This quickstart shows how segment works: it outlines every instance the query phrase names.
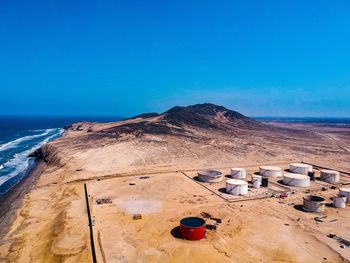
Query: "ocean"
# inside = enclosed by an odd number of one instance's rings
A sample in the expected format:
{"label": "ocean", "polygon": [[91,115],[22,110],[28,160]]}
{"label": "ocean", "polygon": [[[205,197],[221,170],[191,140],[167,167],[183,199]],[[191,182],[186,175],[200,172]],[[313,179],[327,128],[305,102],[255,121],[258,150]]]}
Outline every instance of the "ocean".
{"label": "ocean", "polygon": [[321,117],[254,117],[256,120],[264,122],[272,122],[293,123],[314,123],[327,125],[336,126],[343,126],[350,127],[350,118],[345,118],[347,117],[341,118]]}
{"label": "ocean", "polygon": [[120,120],[122,118],[116,117],[22,117],[4,116],[0,118],[0,197],[6,193],[26,176],[35,163],[34,159],[27,156],[46,143],[60,137],[63,132],[63,127],[72,123],[80,121],[85,121],[108,122]]}

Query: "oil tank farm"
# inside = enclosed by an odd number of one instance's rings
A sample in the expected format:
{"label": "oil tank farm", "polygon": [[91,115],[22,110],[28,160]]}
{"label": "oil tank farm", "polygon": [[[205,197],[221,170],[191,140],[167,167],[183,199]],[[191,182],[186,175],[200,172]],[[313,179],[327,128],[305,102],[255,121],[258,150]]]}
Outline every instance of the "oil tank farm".
{"label": "oil tank farm", "polygon": [[243,181],[246,177],[246,170],[243,168],[231,168],[231,177],[235,179],[243,179]]}
{"label": "oil tank farm", "polygon": [[259,169],[259,175],[266,177],[278,177],[282,175],[282,168],[273,166],[260,166]]}
{"label": "oil tank farm", "polygon": [[234,179],[230,179],[226,181],[226,192],[233,195],[244,195],[248,194],[248,184],[247,182],[243,180]]}
{"label": "oil tank farm", "polygon": [[295,173],[299,174],[308,175],[308,172],[312,172],[313,171],[313,167],[310,165],[302,163],[293,163],[289,165],[289,170],[291,173]]}
{"label": "oil tank farm", "polygon": [[204,182],[213,183],[222,181],[222,174],[220,171],[214,170],[203,170],[198,172],[198,180],[202,182]]}
{"label": "oil tank farm", "polygon": [[346,206],[346,197],[344,196],[339,195],[335,195],[334,197],[333,195],[333,206],[336,208],[345,208]]}
{"label": "oil tank farm", "polygon": [[323,181],[330,183],[335,183],[339,182],[340,179],[340,175],[338,171],[330,170],[329,170],[324,169],[320,171],[320,179]]}
{"label": "oil tank farm", "polygon": [[324,198],[320,196],[313,195],[309,195],[305,197],[303,197],[303,208],[305,211],[312,212],[316,212],[321,213],[319,212],[324,212],[325,208],[325,198]]}
{"label": "oil tank farm", "polygon": [[339,195],[341,196],[345,196],[346,198],[346,202],[349,203],[350,203],[350,188],[340,188],[339,191]]}
{"label": "oil tank farm", "polygon": [[253,175],[252,178],[252,180],[253,188],[257,189],[258,187],[259,189],[262,183],[262,176],[257,175]]}
{"label": "oil tank farm", "polygon": [[283,182],[285,185],[299,187],[306,187],[310,186],[310,177],[306,175],[302,174],[290,173],[284,173],[283,180]]}

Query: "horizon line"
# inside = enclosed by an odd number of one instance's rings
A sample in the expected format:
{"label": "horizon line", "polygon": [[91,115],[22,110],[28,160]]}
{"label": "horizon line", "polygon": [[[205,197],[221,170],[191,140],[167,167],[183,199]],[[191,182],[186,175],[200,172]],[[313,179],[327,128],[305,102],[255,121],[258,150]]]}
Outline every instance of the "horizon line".
{"label": "horizon line", "polygon": [[[52,117],[53,118],[67,118],[65,117],[74,118],[115,118],[124,119],[133,117],[139,115],[139,114],[134,115],[130,116],[110,115],[94,115],[82,114],[74,115],[54,114],[50,115],[30,114],[0,114],[0,118],[5,117],[18,117],[27,118],[34,117],[38,118],[43,117],[48,118]],[[280,115],[259,115],[251,116],[243,114],[246,116],[250,118],[294,118],[299,119],[303,118],[307,119],[310,118],[314,118],[321,119],[319,118],[328,119],[350,119],[350,116],[296,116],[290,115],[292,116]],[[140,114],[144,114],[146,113],[142,113]],[[162,113],[157,113],[160,114]]]}

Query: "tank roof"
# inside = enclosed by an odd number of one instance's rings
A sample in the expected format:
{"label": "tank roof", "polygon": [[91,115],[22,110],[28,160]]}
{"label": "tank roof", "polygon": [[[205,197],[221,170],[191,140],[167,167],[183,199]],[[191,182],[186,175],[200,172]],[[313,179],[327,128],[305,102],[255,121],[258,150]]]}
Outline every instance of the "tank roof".
{"label": "tank roof", "polygon": [[199,171],[198,174],[210,177],[219,177],[223,174],[219,171],[215,170],[201,170],[203,171]]}
{"label": "tank roof", "polygon": [[260,166],[259,168],[266,170],[274,170],[278,171],[283,170],[279,167],[273,166]]}
{"label": "tank roof", "polygon": [[187,218],[183,218],[180,222],[180,224],[184,226],[193,228],[202,227],[205,223],[205,222],[202,218],[196,217],[185,217]]}
{"label": "tank roof", "polygon": [[229,184],[239,185],[243,185],[247,184],[247,182],[243,180],[235,179],[229,179],[225,182]]}

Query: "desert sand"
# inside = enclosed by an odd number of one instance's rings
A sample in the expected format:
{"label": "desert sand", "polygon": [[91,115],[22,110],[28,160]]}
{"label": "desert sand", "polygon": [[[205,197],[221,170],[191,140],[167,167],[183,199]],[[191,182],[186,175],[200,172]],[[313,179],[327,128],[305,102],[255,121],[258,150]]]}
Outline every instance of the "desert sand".
{"label": "desert sand", "polygon": [[[304,212],[299,208],[306,190],[325,197],[328,203],[341,186],[350,183],[350,176],[341,173],[341,182],[332,188],[316,181],[309,189],[288,188],[276,182],[266,191],[261,190],[257,198],[234,198],[220,191],[225,183],[205,185],[193,179],[199,169],[214,168],[228,175],[231,167],[245,167],[249,177],[258,171],[259,165],[274,165],[287,169],[289,163],[302,161],[346,172],[350,172],[350,127],[321,126],[317,124],[300,124],[259,123],[227,109],[209,104],[184,108],[176,107],[161,115],[152,114],[114,123],[77,123],[67,127],[62,137],[44,146],[34,154],[46,161],[46,167],[23,198],[13,202],[11,220],[1,220],[1,228],[0,261],[8,262],[92,262],[89,230],[84,191],[84,183],[87,187],[93,223],[94,242],[98,262],[350,262],[350,248],[341,248],[337,241],[326,236],[332,232],[350,241],[350,207],[340,210],[327,205],[323,222],[313,220],[320,214]],[[188,216],[200,216],[203,211],[223,220],[216,231],[208,231],[205,239],[193,242],[180,239],[177,227],[181,218]],[[285,199],[270,197],[277,191],[294,193]],[[113,203],[96,204],[98,198],[109,198]],[[142,220],[133,220],[133,214],[142,214]],[[254,190],[248,191],[253,196]]]}

